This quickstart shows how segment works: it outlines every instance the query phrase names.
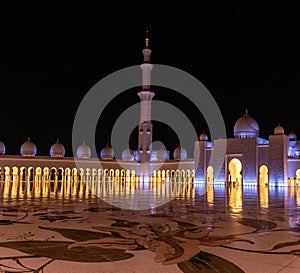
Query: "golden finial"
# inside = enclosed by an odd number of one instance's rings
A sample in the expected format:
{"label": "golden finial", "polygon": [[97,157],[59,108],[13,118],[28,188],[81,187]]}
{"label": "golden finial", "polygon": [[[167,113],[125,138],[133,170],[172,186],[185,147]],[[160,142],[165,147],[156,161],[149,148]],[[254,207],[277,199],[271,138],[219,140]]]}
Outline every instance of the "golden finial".
{"label": "golden finial", "polygon": [[145,39],[146,49],[149,45],[149,34],[148,27],[146,31],[146,37]]}

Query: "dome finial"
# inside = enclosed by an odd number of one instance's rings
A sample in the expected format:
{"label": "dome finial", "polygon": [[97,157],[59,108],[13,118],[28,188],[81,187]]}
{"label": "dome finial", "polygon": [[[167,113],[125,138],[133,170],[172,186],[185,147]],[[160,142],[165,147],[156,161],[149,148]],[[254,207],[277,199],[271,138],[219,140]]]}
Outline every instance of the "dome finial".
{"label": "dome finial", "polygon": [[146,32],[145,43],[147,49],[149,45],[149,32],[147,27]]}
{"label": "dome finial", "polygon": [[248,116],[248,109],[246,107],[246,110],[245,115]]}

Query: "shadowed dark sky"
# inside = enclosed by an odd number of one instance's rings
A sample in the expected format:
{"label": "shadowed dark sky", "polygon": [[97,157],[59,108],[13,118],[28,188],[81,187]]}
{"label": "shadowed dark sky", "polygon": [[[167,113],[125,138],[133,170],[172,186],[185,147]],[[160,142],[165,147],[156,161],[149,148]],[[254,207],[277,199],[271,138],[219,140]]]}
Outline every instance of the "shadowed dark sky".
{"label": "shadowed dark sky", "polygon": [[[199,7],[189,5],[171,6],[168,10],[150,3],[146,5],[105,7],[101,5],[66,3],[53,6],[46,1],[21,1],[7,4],[1,11],[2,22],[1,47],[1,121],[0,138],[6,146],[7,154],[19,154],[20,145],[29,137],[37,146],[39,155],[48,155],[50,147],[58,137],[65,146],[67,154],[71,156],[72,127],[77,108],[82,99],[92,86],[104,77],[120,69],[139,64],[143,61],[142,50],[144,46],[145,30],[149,30],[152,63],[172,66],[190,73],[205,85],[217,102],[225,120],[228,137],[232,137],[234,124],[246,111],[259,123],[261,137],[267,138],[279,123],[283,126],[287,134],[292,131],[300,136],[299,92],[300,88],[300,33],[299,6],[284,3],[269,5],[225,4],[199,5]],[[131,90],[119,100],[114,101],[104,114],[104,128],[97,128],[96,143],[99,150],[108,143],[111,126],[123,110],[139,100],[135,90]],[[209,134],[205,121],[190,104],[169,91],[157,89],[155,99],[167,100],[181,109],[191,120],[199,134],[204,130]],[[179,143],[175,133],[169,127],[154,123],[154,139],[163,141],[171,152]],[[135,149],[135,131],[129,143]]]}

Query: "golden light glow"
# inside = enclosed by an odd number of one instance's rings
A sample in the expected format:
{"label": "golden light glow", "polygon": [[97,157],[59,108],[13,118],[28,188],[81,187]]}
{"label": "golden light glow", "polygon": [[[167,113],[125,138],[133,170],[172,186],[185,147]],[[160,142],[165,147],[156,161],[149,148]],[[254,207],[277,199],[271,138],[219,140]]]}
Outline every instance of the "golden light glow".
{"label": "golden light glow", "polygon": [[229,170],[228,178],[228,182],[230,182],[239,185],[242,183],[242,174],[241,176],[242,165],[241,161],[237,158],[234,158],[229,162],[228,167],[228,172]]}
{"label": "golden light glow", "polygon": [[259,169],[259,185],[263,186],[268,184],[268,169],[266,165],[262,165]]}
{"label": "golden light glow", "polygon": [[242,202],[243,204],[242,195],[242,186],[228,186],[227,189],[228,204],[232,211],[236,213],[238,213],[242,211]]}
{"label": "golden light glow", "polygon": [[[22,167],[19,170],[16,166],[11,169],[6,166],[0,176],[1,188],[1,193],[6,197],[20,198],[31,197],[44,197],[55,196],[61,198],[83,198],[89,195],[100,196],[116,196],[133,195],[137,189],[142,189],[143,185],[134,170],[104,169],[86,168],[74,169],[66,168],[43,168],[39,167],[35,168],[31,167],[28,168]],[[159,197],[195,197],[195,192],[193,184],[194,176],[194,170],[156,170],[149,179],[149,185],[153,190],[153,194]]]}
{"label": "golden light glow", "polygon": [[259,203],[261,208],[268,208],[269,206],[269,189],[267,185],[259,185]]}

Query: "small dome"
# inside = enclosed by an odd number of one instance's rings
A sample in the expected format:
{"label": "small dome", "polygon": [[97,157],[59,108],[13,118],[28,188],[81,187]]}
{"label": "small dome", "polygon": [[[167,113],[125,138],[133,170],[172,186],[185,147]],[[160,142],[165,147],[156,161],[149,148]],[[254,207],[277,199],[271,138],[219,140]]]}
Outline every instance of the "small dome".
{"label": "small dome", "polygon": [[64,157],[65,153],[65,149],[63,145],[60,143],[58,139],[57,138],[57,142],[52,145],[50,149],[50,156],[53,157]]}
{"label": "small dome", "polygon": [[163,147],[161,147],[157,152],[157,159],[158,161],[162,161],[169,160],[169,152]]}
{"label": "small dome", "polygon": [[90,158],[91,156],[91,151],[89,146],[83,141],[83,143],[77,148],[76,153],[77,157],[80,158]]}
{"label": "small dome", "polygon": [[4,155],[6,152],[6,148],[3,142],[1,140],[0,143],[0,155]]}
{"label": "small dome", "polygon": [[203,132],[199,137],[199,140],[202,141],[207,141],[208,140],[208,136]]}
{"label": "small dome", "polygon": [[174,160],[183,159],[187,159],[187,153],[186,149],[182,148],[184,147],[179,146],[174,150],[173,155]]}
{"label": "small dome", "polygon": [[21,148],[20,149],[20,154],[23,156],[35,156],[37,151],[36,145],[31,141],[29,137],[28,136],[28,140],[22,144]]}
{"label": "small dome", "polygon": [[284,129],[280,124],[278,125],[274,128],[274,135],[284,135]]}
{"label": "small dome", "polygon": [[102,149],[100,153],[100,158],[103,159],[113,159],[114,157],[114,152],[112,148],[108,146],[107,146],[103,148]]}
{"label": "small dome", "polygon": [[290,132],[288,136],[289,140],[297,140],[297,136],[294,132],[291,132],[291,134]]}
{"label": "small dome", "polygon": [[122,152],[122,160],[127,161],[134,161],[134,154],[132,150],[128,147]]}
{"label": "small dome", "polygon": [[234,137],[237,138],[259,137],[259,127],[255,119],[248,115],[247,111],[246,110],[246,114],[237,120],[234,127]]}

